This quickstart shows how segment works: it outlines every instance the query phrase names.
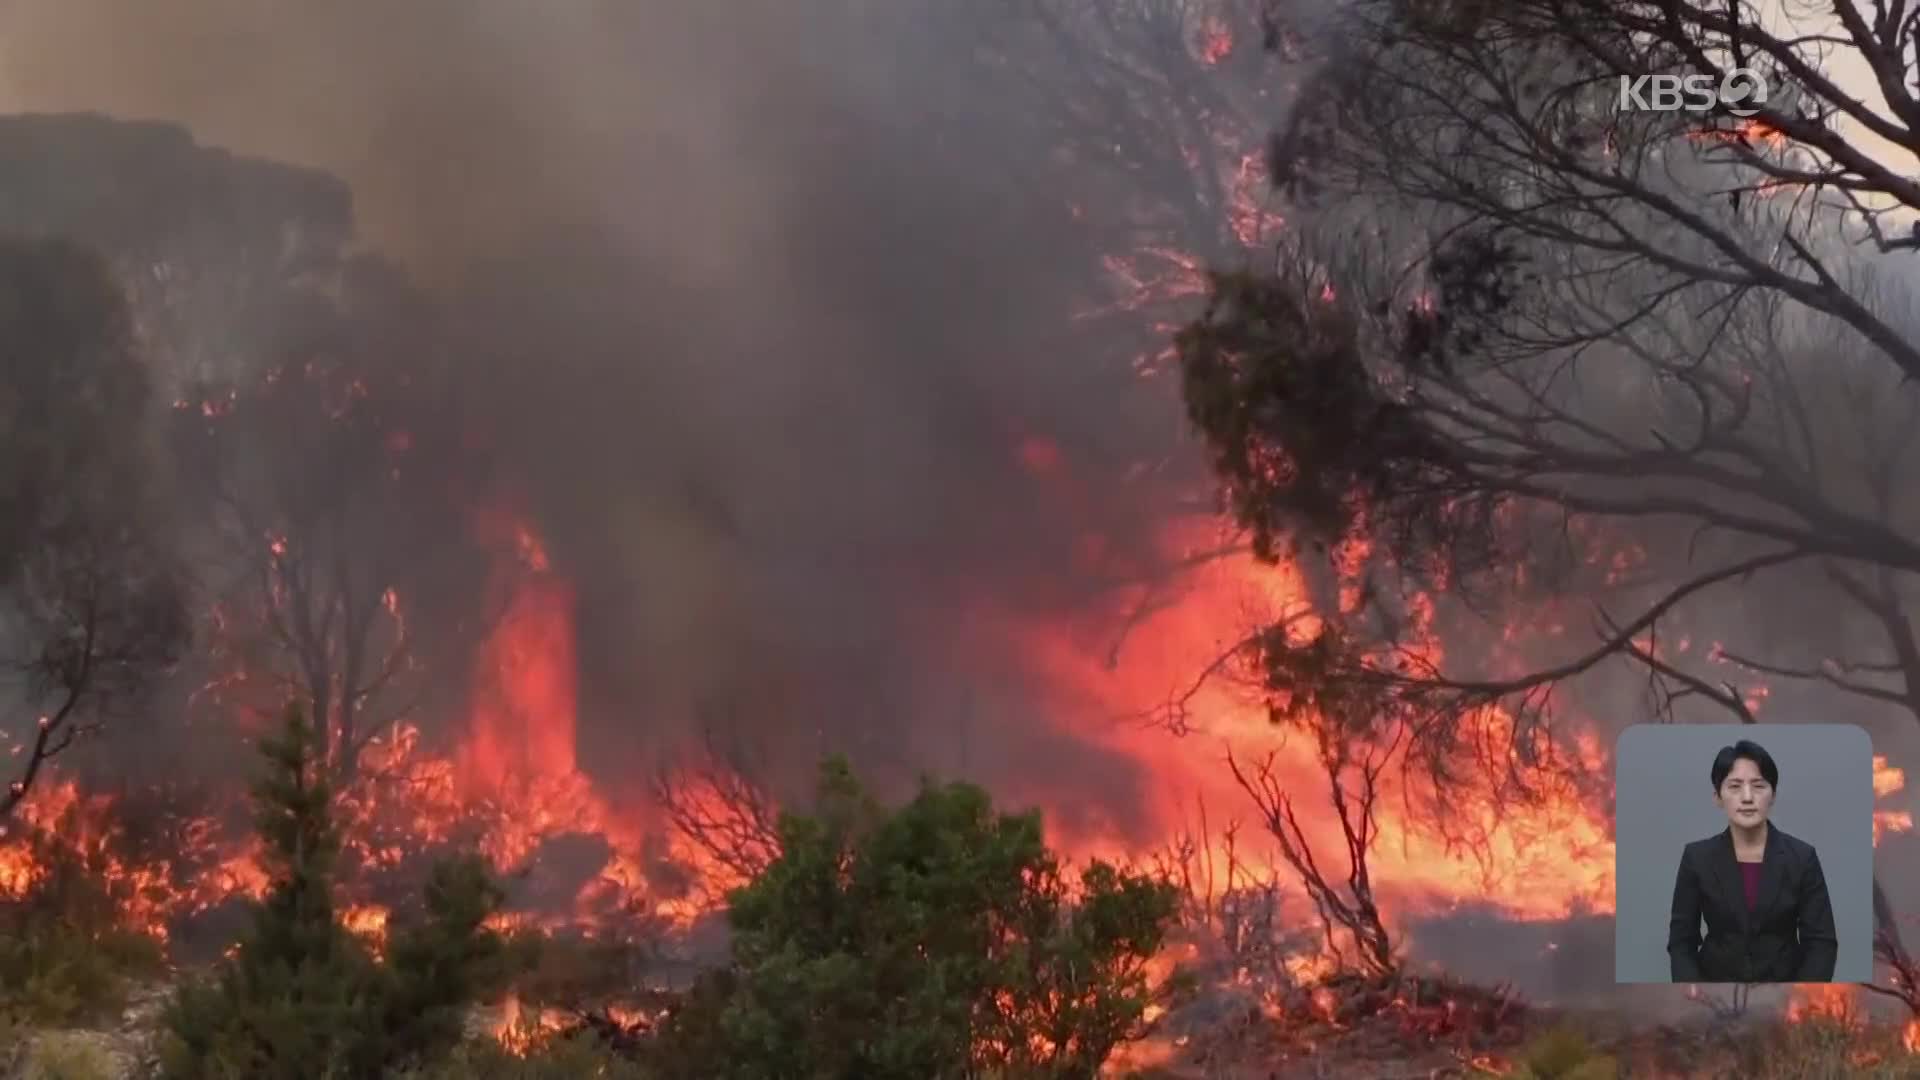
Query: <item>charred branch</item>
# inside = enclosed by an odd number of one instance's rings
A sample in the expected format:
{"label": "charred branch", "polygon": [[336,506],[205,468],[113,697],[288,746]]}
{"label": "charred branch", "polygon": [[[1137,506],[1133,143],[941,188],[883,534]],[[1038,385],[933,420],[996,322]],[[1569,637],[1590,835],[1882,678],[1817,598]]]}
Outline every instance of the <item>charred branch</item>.
{"label": "charred branch", "polygon": [[176,660],[188,639],[183,596],[160,551],[124,533],[118,536],[69,538],[35,559],[15,584],[18,624],[33,653],[11,664],[30,705],[40,705],[19,771],[0,798],[0,817],[6,817],[28,794],[47,763],[136,703],[154,676]]}
{"label": "charred branch", "polygon": [[1285,961],[1312,943],[1311,936],[1286,919],[1285,889],[1281,874],[1274,868],[1254,865],[1244,853],[1240,837],[1242,822],[1233,819],[1217,830],[1210,827],[1204,802],[1197,806],[1197,824],[1180,833],[1149,861],[1157,876],[1177,887],[1185,908],[1180,923],[1184,934],[1199,936],[1200,963],[1208,967],[1208,977],[1220,983],[1244,983],[1276,997],[1295,987],[1296,981]]}
{"label": "charred branch", "polygon": [[429,669],[449,663],[490,627],[506,604],[482,586],[486,573],[471,517],[482,503],[480,463],[459,447],[454,404],[434,350],[429,312],[388,274],[349,273],[336,298],[302,297],[319,308],[255,373],[229,384],[197,386],[174,410],[173,446],[194,482],[188,493],[204,527],[206,578],[221,615],[211,629],[212,662],[234,672],[215,681],[242,696],[241,705],[266,712],[293,695],[313,711],[330,765],[343,780],[353,774],[360,749],[407,717],[428,691]]}
{"label": "charred branch", "polygon": [[[1920,151],[1919,19],[1900,5],[1772,12],[1748,4],[1531,0],[1499,4],[1383,0],[1343,8],[1328,36],[1330,60],[1272,146],[1274,179],[1327,234],[1283,253],[1276,274],[1216,278],[1210,309],[1180,337],[1190,416],[1206,436],[1233,507],[1264,555],[1301,538],[1376,545],[1403,575],[1465,604],[1469,588],[1520,597],[1502,571],[1542,565],[1548,546],[1523,531],[1529,521],[1586,519],[1667,538],[1668,555],[1641,568],[1633,591],[1598,573],[1553,583],[1552,597],[1593,605],[1592,645],[1566,660],[1526,656],[1493,679],[1427,661],[1425,649],[1367,642],[1349,625],[1304,645],[1271,638],[1268,663],[1289,691],[1336,699],[1370,695],[1438,717],[1498,704],[1523,721],[1545,717],[1554,689],[1616,657],[1643,671],[1656,716],[1695,700],[1753,723],[1752,695],[1663,651],[1659,630],[1686,624],[1708,590],[1765,573],[1840,597],[1884,643],[1857,656],[1793,660],[1715,648],[1711,661],[1920,715],[1920,661],[1904,592],[1920,565],[1919,524],[1899,494],[1911,472],[1919,354],[1910,322],[1870,275],[1869,255],[1920,249],[1920,233],[1888,222],[1920,211],[1920,187],[1892,159]],[[1649,75],[1704,75],[1718,87],[1733,68],[1757,70],[1768,88],[1756,101],[1716,100],[1705,114],[1630,108],[1623,82]],[[1876,896],[1877,949],[1900,987],[1914,985],[1884,893]],[[1878,101],[1843,88],[1834,57],[1853,57],[1871,75]],[[1617,617],[1623,590],[1638,615]]]}
{"label": "charred branch", "polygon": [[742,881],[753,879],[780,855],[778,827],[779,809],[769,792],[754,781],[737,756],[722,753],[709,734],[699,763],[657,773],[653,783],[653,795],[674,830]]}
{"label": "charred branch", "polygon": [[[1891,237],[1878,221],[1889,209],[1920,210],[1920,187],[1888,166],[1847,125],[1912,154],[1916,137],[1907,122],[1913,87],[1902,87],[1882,111],[1844,92],[1829,73],[1827,55],[1851,51],[1879,72],[1893,56],[1911,55],[1911,27],[1867,25],[1847,6],[1845,35],[1777,34],[1753,6],[1685,3],[1600,4],[1586,0],[1525,0],[1513,4],[1444,6],[1441,18],[1409,18],[1401,3],[1362,4],[1345,27],[1336,72],[1280,140],[1286,175],[1328,184],[1358,179],[1582,252],[1630,258],[1652,278],[1764,288],[1842,320],[1910,376],[1918,369],[1908,337],[1843,285],[1840,260],[1789,220],[1785,231],[1747,228],[1738,196],[1728,216],[1705,210],[1698,185],[1719,183],[1675,163],[1696,155],[1706,170],[1733,174],[1717,191],[1786,190],[1806,193],[1805,210],[1859,226],[1881,251],[1912,248],[1912,237]],[[1615,110],[1619,81],[1654,74],[1704,74],[1718,86],[1730,70],[1758,68],[1772,92],[1756,109],[1722,102],[1703,124],[1690,114]]]}
{"label": "charred branch", "polygon": [[1870,991],[1901,1000],[1915,1016],[1920,1016],[1920,966],[1906,949],[1899,930],[1898,917],[1880,882],[1876,879],[1873,892],[1873,906],[1875,930],[1873,942],[1873,956],[1889,970],[1889,985],[1884,986],[1871,981],[1862,985]]}
{"label": "charred branch", "polygon": [[26,716],[20,765],[0,795],[0,819],[26,799],[48,763],[134,703],[153,678],[176,660],[188,637],[171,528],[147,454],[149,380],[134,347],[130,316],[103,260],[65,241],[0,241],[0,289],[11,299],[0,319],[0,372],[9,398],[0,438],[7,473],[0,481],[0,637],[8,654],[0,660]]}
{"label": "charred branch", "polygon": [[1227,763],[1237,783],[1254,802],[1283,859],[1293,870],[1319,915],[1327,952],[1378,976],[1391,976],[1400,964],[1376,902],[1367,860],[1379,836],[1375,808],[1379,792],[1378,781],[1391,751],[1357,748],[1352,741],[1324,727],[1314,728],[1321,763],[1330,785],[1329,799],[1344,840],[1346,863],[1343,881],[1322,868],[1297,814],[1292,793],[1274,772],[1272,755],[1245,768],[1230,755]]}

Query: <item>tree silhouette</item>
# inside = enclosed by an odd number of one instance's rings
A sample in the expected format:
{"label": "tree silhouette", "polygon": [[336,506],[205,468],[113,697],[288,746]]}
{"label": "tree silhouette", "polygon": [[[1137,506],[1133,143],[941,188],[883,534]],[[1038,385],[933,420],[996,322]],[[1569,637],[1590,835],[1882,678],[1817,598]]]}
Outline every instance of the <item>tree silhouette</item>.
{"label": "tree silhouette", "polygon": [[0,607],[6,620],[5,667],[24,717],[6,729],[17,763],[0,800],[2,820],[26,797],[48,762],[137,701],[154,676],[176,659],[188,636],[171,521],[165,513],[165,472],[154,467],[149,379],[134,346],[128,310],[103,259],[67,240],[0,240],[0,425]]}
{"label": "tree silhouette", "polygon": [[[1376,695],[1420,716],[1431,766],[1467,716],[1502,709],[1523,733],[1504,758],[1530,768],[1580,696],[1636,683],[1655,718],[1753,720],[1767,690],[1829,715],[1844,707],[1868,724],[1920,716],[1920,655],[1909,617],[1920,556],[1920,519],[1902,481],[1914,465],[1917,352],[1912,300],[1891,260],[1909,246],[1886,222],[1920,205],[1884,155],[1916,149],[1910,89],[1893,73],[1912,60],[1913,20],[1839,4],[1831,34],[1799,37],[1743,5],[1518,0],[1499,4],[1370,2],[1344,8],[1324,26],[1333,59],[1273,142],[1274,175],[1291,199],[1295,229],[1269,273],[1217,277],[1209,310],[1179,337],[1191,417],[1204,433],[1233,509],[1269,557],[1347,545],[1372,551],[1361,599],[1309,640],[1265,634],[1242,654],[1275,691]],[[1638,111],[1620,106],[1618,78],[1652,72],[1721,75],[1731,66],[1756,66],[1772,85],[1755,114]],[[1893,993],[1920,1007],[1888,896],[1876,895],[1877,947]],[[1445,658],[1404,631],[1407,599],[1437,600]],[[1855,60],[1874,77],[1886,108],[1868,108],[1837,73]]]}

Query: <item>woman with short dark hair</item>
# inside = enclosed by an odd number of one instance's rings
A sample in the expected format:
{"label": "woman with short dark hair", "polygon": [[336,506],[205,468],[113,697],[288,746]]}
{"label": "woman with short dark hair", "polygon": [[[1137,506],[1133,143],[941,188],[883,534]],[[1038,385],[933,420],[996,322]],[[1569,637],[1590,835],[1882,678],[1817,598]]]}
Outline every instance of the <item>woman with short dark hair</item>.
{"label": "woman with short dark hair", "polygon": [[1775,760],[1759,744],[1743,739],[1718,751],[1711,770],[1714,798],[1729,818],[1727,830],[1688,844],[1683,852],[1673,894],[1668,944],[1673,982],[1830,982],[1836,966],[1837,937],[1825,879],[1815,848],[1770,824],[1769,817],[1780,778]]}

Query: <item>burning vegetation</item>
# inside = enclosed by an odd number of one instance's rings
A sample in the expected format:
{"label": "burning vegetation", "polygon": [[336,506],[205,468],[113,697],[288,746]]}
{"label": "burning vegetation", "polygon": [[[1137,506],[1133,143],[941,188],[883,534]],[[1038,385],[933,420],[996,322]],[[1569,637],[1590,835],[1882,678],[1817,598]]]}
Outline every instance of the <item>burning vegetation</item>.
{"label": "burning vegetation", "polygon": [[[0,1056],[154,995],[139,1063],[169,1076],[587,1075],[676,1076],[1356,1076],[1903,1075],[1920,1055],[1920,974],[1902,936],[1914,888],[1885,857],[1874,886],[1874,978],[1856,987],[1688,987],[1640,1023],[1611,991],[1613,880],[1611,741],[1623,722],[1843,718],[1891,735],[1874,760],[1875,848],[1912,846],[1904,757],[1920,670],[1905,604],[1919,556],[1905,494],[1914,328],[1847,277],[1849,228],[1897,252],[1864,188],[1905,206],[1909,187],[1835,133],[1857,100],[1816,79],[1749,118],[1672,119],[1599,110],[1613,69],[1694,63],[1724,20],[1686,5],[1355,3],[1327,13],[1232,0],[1044,1],[1022,16],[916,11],[912,29],[851,4],[829,23],[896,45],[939,135],[875,123],[850,89],[802,82],[778,107],[862,168],[759,127],[798,194],[723,311],[661,280],[694,275],[691,246],[661,270],[608,238],[551,235],[442,289],[350,244],[352,206],[334,178],[212,152],[173,128],[70,116],[0,122],[0,182],[18,239],[0,240],[8,482],[0,486],[0,583],[17,692],[0,812],[0,978]],[[1009,270],[992,282],[946,258],[860,260],[828,275],[807,259],[879,236],[925,204]],[[117,170],[154,178],[151,206],[83,179]],[[1158,435],[1180,403],[1205,452]],[[1796,42],[1742,27],[1785,71]],[[799,356],[799,375],[735,354]],[[25,162],[76,183],[42,191]]]}

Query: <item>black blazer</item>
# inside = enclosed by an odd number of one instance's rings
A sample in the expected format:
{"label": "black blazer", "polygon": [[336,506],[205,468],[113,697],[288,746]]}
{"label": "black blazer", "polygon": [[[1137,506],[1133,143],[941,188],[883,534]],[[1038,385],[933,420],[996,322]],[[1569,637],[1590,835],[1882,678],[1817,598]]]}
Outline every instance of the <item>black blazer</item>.
{"label": "black blazer", "polygon": [[[1836,966],[1837,938],[1827,887],[1815,848],[1770,824],[1763,858],[1757,905],[1749,916],[1741,874],[1735,858],[1731,829],[1687,845],[1683,852],[1673,894],[1668,946],[1673,982],[1830,982]],[[1708,928],[1703,942],[1699,929],[1703,917]]]}

